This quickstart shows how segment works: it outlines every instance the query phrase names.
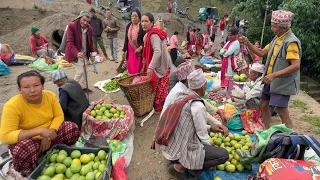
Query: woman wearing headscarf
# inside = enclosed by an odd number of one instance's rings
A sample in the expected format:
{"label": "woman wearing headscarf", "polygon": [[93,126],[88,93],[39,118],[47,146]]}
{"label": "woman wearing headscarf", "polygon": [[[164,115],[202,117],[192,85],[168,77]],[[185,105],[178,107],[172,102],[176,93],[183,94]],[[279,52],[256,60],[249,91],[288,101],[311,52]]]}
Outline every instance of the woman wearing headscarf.
{"label": "woman wearing headscarf", "polygon": [[31,47],[32,53],[33,55],[41,57],[42,56],[48,56],[52,58],[54,53],[52,49],[49,49],[48,45],[49,41],[47,39],[40,35],[40,28],[33,26],[31,29],[31,36],[29,40],[29,42]]}
{"label": "woman wearing headscarf", "polygon": [[229,40],[225,45],[220,51],[220,53],[223,57],[222,61],[221,74],[221,87],[227,87],[227,90],[226,99],[230,99],[230,95],[233,84],[232,77],[237,74],[236,71],[236,64],[234,56],[238,54],[240,51],[240,44],[237,38],[237,29],[233,28],[230,28],[228,32],[228,38]]}
{"label": "woman wearing headscarf", "polygon": [[64,113],[65,121],[69,121],[73,122],[78,125],[79,130],[81,130],[82,124],[82,115],[89,105],[89,102],[79,83],[73,80],[68,79],[66,74],[63,69],[57,69],[59,70],[55,70],[52,74],[52,79],[53,83],[57,85],[59,89],[59,101],[62,109]]}
{"label": "woman wearing headscarf", "polygon": [[123,49],[123,57],[127,56],[126,57],[127,61],[127,69],[129,74],[131,75],[136,74],[140,72],[142,67],[142,60],[143,40],[145,33],[142,28],[140,21],[141,21],[141,14],[139,10],[138,9],[134,9],[131,13],[131,22],[127,25],[125,39]]}
{"label": "woman wearing headscarf", "polygon": [[147,13],[142,16],[142,27],[146,34],[144,37],[143,62],[142,72],[147,72],[147,74],[151,80],[151,84],[154,91],[156,91],[156,95],[154,103],[154,108],[156,112],[161,112],[166,98],[168,94],[171,59],[166,46],[165,40],[168,34],[161,29],[153,28],[154,22],[154,17],[151,13]]}

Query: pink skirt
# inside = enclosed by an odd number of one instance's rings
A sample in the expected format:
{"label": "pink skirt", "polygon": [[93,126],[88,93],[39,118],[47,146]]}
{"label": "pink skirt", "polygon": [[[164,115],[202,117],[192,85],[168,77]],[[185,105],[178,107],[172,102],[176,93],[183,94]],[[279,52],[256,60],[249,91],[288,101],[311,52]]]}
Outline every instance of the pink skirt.
{"label": "pink skirt", "polygon": [[129,42],[128,45],[128,50],[127,54],[128,52],[127,59],[127,66],[128,74],[132,75],[140,73],[142,67],[141,58],[136,55],[135,51],[130,44]]}

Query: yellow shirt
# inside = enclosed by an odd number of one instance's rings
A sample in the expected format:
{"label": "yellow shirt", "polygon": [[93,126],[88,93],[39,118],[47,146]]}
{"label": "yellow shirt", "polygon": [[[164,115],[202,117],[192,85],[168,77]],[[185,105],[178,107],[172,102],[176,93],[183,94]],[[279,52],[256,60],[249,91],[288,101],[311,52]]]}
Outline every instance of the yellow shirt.
{"label": "yellow shirt", "polygon": [[35,128],[41,127],[46,128],[51,128],[57,130],[57,132],[64,119],[64,115],[62,109],[56,96],[53,92],[49,91],[43,90],[42,95],[42,100],[41,104],[30,104],[23,98],[21,94],[16,95],[12,98],[4,105],[2,115],[0,131],[0,138],[3,144],[14,144],[18,142],[18,137],[19,133],[23,130],[29,130]]}
{"label": "yellow shirt", "polygon": [[[285,34],[280,37],[277,38],[273,51],[270,61],[269,68],[268,66],[267,74],[271,74],[272,73],[273,65],[275,61],[275,57],[277,54],[278,50],[284,39],[284,37],[292,30],[288,30]],[[291,42],[293,43],[290,43],[287,49],[286,60],[298,60],[300,59],[299,50],[298,44],[295,42]],[[270,44],[267,44],[264,49],[267,51],[271,50],[270,49]]]}

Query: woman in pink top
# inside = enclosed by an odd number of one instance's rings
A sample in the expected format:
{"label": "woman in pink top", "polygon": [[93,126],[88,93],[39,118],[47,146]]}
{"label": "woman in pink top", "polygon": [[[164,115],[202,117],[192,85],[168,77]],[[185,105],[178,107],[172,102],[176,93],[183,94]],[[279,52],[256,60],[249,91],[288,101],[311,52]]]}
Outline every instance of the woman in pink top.
{"label": "woman in pink top", "polygon": [[175,61],[176,61],[178,52],[177,48],[178,46],[178,39],[177,37],[178,33],[179,32],[175,31],[173,36],[170,39],[170,54],[173,65]]}

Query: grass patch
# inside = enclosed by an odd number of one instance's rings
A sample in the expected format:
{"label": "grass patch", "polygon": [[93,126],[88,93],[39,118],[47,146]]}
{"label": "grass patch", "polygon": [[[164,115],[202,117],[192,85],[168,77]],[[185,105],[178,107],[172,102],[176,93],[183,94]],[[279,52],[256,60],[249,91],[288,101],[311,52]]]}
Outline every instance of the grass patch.
{"label": "grass patch", "polygon": [[298,99],[293,99],[293,106],[301,109],[306,110],[308,109],[307,104],[302,101]]}
{"label": "grass patch", "polygon": [[[320,127],[320,116],[314,116],[306,115],[302,117],[303,120],[309,123],[314,126]],[[317,131],[320,133],[320,130]]]}
{"label": "grass patch", "polygon": [[318,135],[320,134],[320,130],[312,130],[312,133]]}

